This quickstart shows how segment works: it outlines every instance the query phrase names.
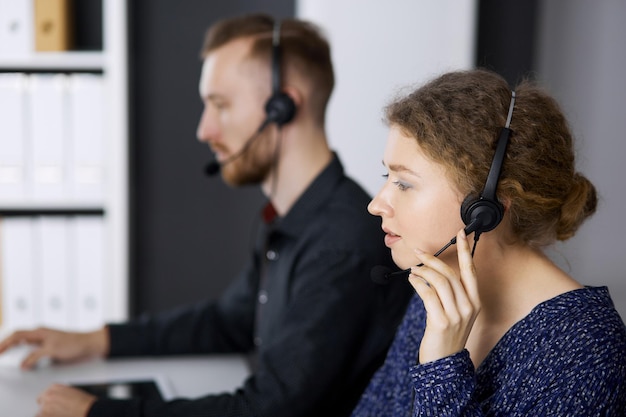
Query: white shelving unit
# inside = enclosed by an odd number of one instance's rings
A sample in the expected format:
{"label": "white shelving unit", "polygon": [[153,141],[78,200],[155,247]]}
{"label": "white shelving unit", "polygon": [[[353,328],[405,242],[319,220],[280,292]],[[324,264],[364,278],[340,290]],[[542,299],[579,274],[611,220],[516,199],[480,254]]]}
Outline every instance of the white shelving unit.
{"label": "white shelving unit", "polygon": [[106,321],[120,321],[128,318],[128,301],[129,265],[128,249],[129,235],[129,210],[128,197],[129,169],[128,146],[129,142],[128,111],[127,6],[126,0],[103,0],[104,36],[104,67],[109,89],[108,108],[109,119],[107,125],[108,137],[112,138],[108,151],[109,193],[105,210],[108,221],[108,236],[107,259],[108,275],[105,275],[106,289],[105,298],[106,302],[105,317]]}
{"label": "white shelving unit", "polygon": [[16,57],[0,57],[0,72],[33,73],[101,73],[104,86],[104,117],[103,121],[104,137],[104,153],[105,193],[101,204],[62,199],[53,201],[11,200],[0,195],[0,215],[25,217],[60,212],[77,217],[86,211],[91,216],[102,216],[104,224],[105,247],[104,252],[104,268],[103,321],[108,322],[128,319],[128,283],[129,279],[128,238],[128,176],[128,145],[129,141],[128,122],[127,8],[125,0],[102,0],[103,51],[90,52],[75,51],[61,52],[35,52]]}
{"label": "white shelving unit", "polygon": [[106,66],[105,52],[95,52],[87,51],[81,52],[70,51],[66,52],[41,52],[30,54],[29,56],[11,57],[0,57],[0,67],[4,70],[10,70],[21,71],[25,69],[34,70],[63,70],[92,71],[102,70]]}

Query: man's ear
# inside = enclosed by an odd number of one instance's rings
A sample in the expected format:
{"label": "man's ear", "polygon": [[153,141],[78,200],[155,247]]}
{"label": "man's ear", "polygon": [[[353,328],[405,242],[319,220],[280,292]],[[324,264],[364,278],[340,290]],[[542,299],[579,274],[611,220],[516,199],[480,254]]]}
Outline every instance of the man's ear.
{"label": "man's ear", "polygon": [[296,107],[296,109],[300,108],[303,102],[303,95],[301,91],[297,88],[293,86],[289,85],[283,87],[282,91],[290,97],[293,101]]}

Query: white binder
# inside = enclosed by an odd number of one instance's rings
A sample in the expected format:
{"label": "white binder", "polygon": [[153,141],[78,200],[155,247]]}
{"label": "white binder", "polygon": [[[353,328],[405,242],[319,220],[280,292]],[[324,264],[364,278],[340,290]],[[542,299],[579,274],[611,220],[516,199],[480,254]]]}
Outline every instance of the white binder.
{"label": "white binder", "polygon": [[30,119],[32,131],[32,188],[33,192],[32,199],[37,202],[47,202],[61,200],[67,198],[68,157],[66,157],[67,151],[67,76],[63,74],[31,74],[30,79]]}
{"label": "white binder", "polygon": [[70,312],[71,280],[68,221],[67,217],[53,216],[39,216],[34,220],[36,225],[36,264],[36,283],[40,289],[38,302],[40,314],[39,324],[50,327],[70,330]]}
{"label": "white binder", "polygon": [[104,323],[105,266],[104,262],[105,238],[104,232],[105,228],[103,218],[94,216],[76,216],[71,219],[74,275],[74,289],[73,304],[71,309],[73,318],[72,325],[74,329],[83,331],[95,329],[101,327]]}
{"label": "white binder", "polygon": [[69,109],[71,149],[70,154],[70,191],[72,200],[90,203],[103,203],[104,171],[104,135],[103,130],[104,92],[103,76],[95,74],[83,74],[75,73],[69,77]]}
{"label": "white binder", "polygon": [[23,199],[26,194],[25,186],[26,176],[26,154],[27,144],[25,108],[26,104],[25,100],[26,92],[27,75],[20,73],[0,73],[0,202]]}
{"label": "white binder", "polygon": [[3,330],[10,330],[33,327],[37,324],[38,312],[35,298],[37,289],[35,284],[34,265],[34,233],[33,220],[28,217],[9,217],[1,220],[0,225],[1,272],[2,286]]}
{"label": "white binder", "polygon": [[22,57],[31,54],[34,50],[34,9],[32,0],[0,0],[0,57]]}

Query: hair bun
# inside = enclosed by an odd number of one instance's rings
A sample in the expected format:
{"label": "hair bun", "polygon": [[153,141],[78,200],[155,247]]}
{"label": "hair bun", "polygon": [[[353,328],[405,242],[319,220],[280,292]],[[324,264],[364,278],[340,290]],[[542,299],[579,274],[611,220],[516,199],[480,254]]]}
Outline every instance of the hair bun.
{"label": "hair bun", "polygon": [[595,212],[598,200],[596,190],[593,184],[584,176],[576,172],[573,177],[571,189],[563,204],[560,217],[556,229],[556,238],[559,240],[565,240],[571,238],[584,221]]}

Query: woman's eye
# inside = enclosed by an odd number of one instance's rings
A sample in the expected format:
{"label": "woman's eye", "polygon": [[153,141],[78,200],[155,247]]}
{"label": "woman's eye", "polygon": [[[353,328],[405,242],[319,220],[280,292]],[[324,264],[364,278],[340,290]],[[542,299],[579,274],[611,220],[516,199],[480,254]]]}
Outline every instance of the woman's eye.
{"label": "woman's eye", "polygon": [[405,191],[411,188],[411,186],[400,181],[394,181],[393,184],[397,186],[397,188],[401,191]]}
{"label": "woman's eye", "polygon": [[[398,180],[391,182],[401,191],[405,191],[411,188],[412,188],[411,185],[401,181],[399,180]],[[381,175],[386,180],[390,179],[389,178],[389,174],[387,173]]]}

